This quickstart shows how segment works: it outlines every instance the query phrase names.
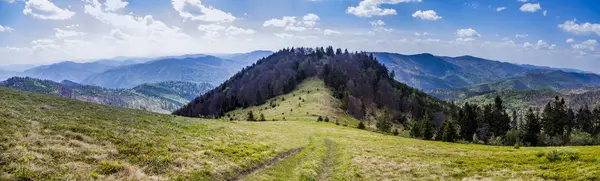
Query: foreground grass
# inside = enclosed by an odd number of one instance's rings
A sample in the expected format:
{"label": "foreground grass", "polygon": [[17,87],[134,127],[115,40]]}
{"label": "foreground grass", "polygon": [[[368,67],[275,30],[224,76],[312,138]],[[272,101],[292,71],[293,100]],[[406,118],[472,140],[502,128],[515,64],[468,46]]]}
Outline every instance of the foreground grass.
{"label": "foreground grass", "polygon": [[[240,173],[255,168],[292,149],[305,148],[300,152],[270,166],[240,179],[247,180],[485,180],[600,180],[600,147],[520,148],[434,142],[391,136],[323,122],[316,122],[312,119],[299,121],[237,122],[176,117],[135,110],[110,107],[0,88],[0,173],[0,180],[224,180],[238,177]],[[552,156],[555,150],[560,150],[559,160]]]}

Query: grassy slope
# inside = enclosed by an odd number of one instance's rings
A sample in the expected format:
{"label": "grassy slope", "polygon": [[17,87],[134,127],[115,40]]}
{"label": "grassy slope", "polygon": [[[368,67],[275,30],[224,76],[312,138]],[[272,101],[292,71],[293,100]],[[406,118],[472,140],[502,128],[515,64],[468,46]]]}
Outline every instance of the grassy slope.
{"label": "grassy slope", "polygon": [[248,112],[252,111],[257,119],[259,119],[262,113],[267,121],[276,120],[299,120],[308,121],[306,120],[316,121],[320,115],[322,118],[329,117],[330,121],[334,123],[337,122],[340,124],[356,127],[359,121],[344,113],[345,112],[339,107],[341,106],[341,102],[333,97],[330,90],[327,89],[323,81],[317,78],[309,78],[301,83],[293,92],[270,99],[264,104],[259,106],[255,106],[243,109],[239,109],[228,113],[225,119],[233,118],[233,120],[247,120]]}
{"label": "grassy slope", "polygon": [[[518,179],[524,180],[545,179],[578,180],[600,180],[600,147],[528,148],[497,147],[424,141],[380,134],[322,122],[300,121],[235,122],[175,117],[136,110],[112,107],[0,88],[0,180],[15,180],[31,178],[37,180],[59,179],[64,180],[163,180],[171,179],[192,180],[220,180],[237,177],[240,172],[257,166],[293,148],[306,147],[301,152],[242,179],[253,180],[433,180],[491,179],[495,180]],[[545,156],[537,156],[557,149],[578,152],[581,156],[575,161],[550,162]]]}

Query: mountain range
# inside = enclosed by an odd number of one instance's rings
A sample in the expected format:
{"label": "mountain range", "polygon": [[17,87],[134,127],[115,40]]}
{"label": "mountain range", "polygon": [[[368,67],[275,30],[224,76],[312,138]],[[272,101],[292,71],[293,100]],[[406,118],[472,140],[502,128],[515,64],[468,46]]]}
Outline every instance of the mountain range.
{"label": "mountain range", "polygon": [[65,80],[60,83],[49,80],[43,80],[32,78],[26,78],[14,77],[4,81],[0,82],[0,86],[30,92],[46,94],[55,96],[75,99],[83,101],[115,106],[140,109],[164,113],[169,113],[182,106],[197,96],[213,88],[213,86],[207,83],[199,84],[186,82],[174,81],[162,82],[153,84],[145,83],[130,89],[108,89],[95,86],[82,85],[72,81]]}

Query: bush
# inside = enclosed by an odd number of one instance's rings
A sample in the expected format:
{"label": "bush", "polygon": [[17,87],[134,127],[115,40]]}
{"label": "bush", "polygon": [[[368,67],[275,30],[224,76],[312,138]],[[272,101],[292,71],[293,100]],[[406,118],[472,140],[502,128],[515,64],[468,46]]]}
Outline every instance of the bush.
{"label": "bush", "polygon": [[[358,124],[358,129],[364,129],[362,130],[366,129],[366,127],[362,121]],[[335,123],[338,124],[339,126],[339,123]]]}
{"label": "bush", "polygon": [[324,120],[325,122],[329,122],[330,121],[328,117],[326,116]]}
{"label": "bush", "polygon": [[393,129],[392,134],[396,136],[400,134],[399,133],[398,129]]}
{"label": "bush", "polygon": [[318,116],[317,122],[319,122],[323,121],[323,120],[322,116]]}
{"label": "bush", "polygon": [[[551,162],[564,161],[574,161],[579,159],[580,158],[580,154],[578,152],[566,150],[554,150],[545,154],[547,160]],[[539,154],[538,152],[538,156],[539,158]]]}
{"label": "bush", "polygon": [[99,173],[103,174],[104,175],[108,175],[116,173],[122,170],[124,170],[124,166],[120,165],[119,163],[113,162],[102,161],[101,163],[100,161],[100,168]]}
{"label": "bush", "polygon": [[569,145],[575,146],[579,146],[592,145],[594,142],[594,137],[590,134],[586,132],[579,131],[575,131],[571,133],[569,137],[570,139]]}

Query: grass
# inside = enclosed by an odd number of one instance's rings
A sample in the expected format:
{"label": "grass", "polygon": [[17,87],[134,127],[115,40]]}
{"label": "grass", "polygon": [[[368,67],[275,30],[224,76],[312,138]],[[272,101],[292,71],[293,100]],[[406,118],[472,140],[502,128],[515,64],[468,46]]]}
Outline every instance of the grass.
{"label": "grass", "polygon": [[[426,141],[381,134],[332,123],[316,122],[315,116],[308,116],[306,120],[253,122],[184,118],[136,110],[113,107],[0,88],[0,180],[224,180],[238,177],[240,173],[255,168],[292,149],[305,148],[299,153],[289,156],[273,165],[240,179],[245,180],[496,180],[600,180],[600,146],[572,147],[520,148]],[[310,109],[309,115],[332,114],[322,109]],[[310,95],[304,95],[306,105],[315,100],[311,96],[319,96],[312,90]],[[299,95],[284,95],[298,99]],[[264,111],[265,116],[277,117]],[[296,113],[299,119],[305,115]]]}
{"label": "grass", "polygon": [[328,117],[331,122],[354,127],[358,126],[358,121],[345,113],[340,107],[341,106],[341,102],[333,97],[330,90],[327,89],[323,81],[317,78],[310,78],[298,85],[298,87],[293,92],[270,99],[264,105],[250,107],[245,109],[240,109],[230,112],[224,119],[228,120],[230,119],[238,121],[246,121],[248,116],[248,112],[253,111],[255,118],[259,119],[262,113],[267,121],[317,121],[319,116],[323,118]]}

